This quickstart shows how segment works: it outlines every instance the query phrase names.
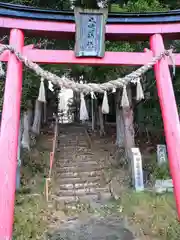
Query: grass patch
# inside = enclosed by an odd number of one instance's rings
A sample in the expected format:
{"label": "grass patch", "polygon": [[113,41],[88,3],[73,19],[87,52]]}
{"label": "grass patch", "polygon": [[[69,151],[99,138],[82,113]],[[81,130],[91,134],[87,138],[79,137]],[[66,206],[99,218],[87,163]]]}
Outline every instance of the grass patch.
{"label": "grass patch", "polygon": [[169,193],[164,194],[160,195],[153,193],[148,192],[140,193],[136,193],[131,191],[123,194],[119,207],[122,208],[122,212],[128,217],[131,223],[135,225],[139,229],[140,229],[142,234],[149,237],[148,239],[178,240],[180,235],[180,225],[177,220],[177,216],[173,194]]}
{"label": "grass patch", "polygon": [[129,192],[124,192],[120,200],[116,201],[115,200],[111,201],[106,205],[101,208],[96,210],[94,214],[101,216],[105,216],[114,213],[126,218],[131,229],[133,231],[137,234],[138,239],[155,240],[178,240],[180,235],[180,224],[177,220],[177,216],[173,193],[168,193],[160,195],[153,193],[149,192],[137,193],[129,190]]}
{"label": "grass patch", "polygon": [[15,215],[14,222],[14,226],[13,239],[15,240],[36,239],[42,239],[46,229],[45,205],[45,203],[43,197],[39,196],[34,196],[22,195],[18,194],[16,200]]}
{"label": "grass patch", "polygon": [[171,178],[169,168],[168,162],[166,163],[164,163],[160,166],[157,165],[153,173],[154,178],[157,179],[161,179],[166,180],[164,179],[169,179]]}
{"label": "grass patch", "polygon": [[[23,151],[21,158],[22,158],[21,177],[21,188],[16,194],[15,210],[14,223],[13,240],[21,240],[34,239],[32,240],[44,239],[44,235],[46,230],[47,222],[47,217],[48,213],[44,195],[43,194],[44,188],[45,178],[48,172],[49,156],[49,151],[43,147],[41,141],[37,141],[37,146],[33,148],[30,152]],[[45,139],[43,139],[44,144]]]}

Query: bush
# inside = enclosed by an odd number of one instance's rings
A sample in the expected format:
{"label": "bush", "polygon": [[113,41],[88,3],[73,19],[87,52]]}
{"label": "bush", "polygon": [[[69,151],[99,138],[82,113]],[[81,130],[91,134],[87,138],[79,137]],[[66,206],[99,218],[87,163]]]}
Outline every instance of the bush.
{"label": "bush", "polygon": [[168,162],[166,163],[164,163],[160,166],[157,165],[155,168],[153,175],[156,179],[169,179],[171,178],[169,168]]}

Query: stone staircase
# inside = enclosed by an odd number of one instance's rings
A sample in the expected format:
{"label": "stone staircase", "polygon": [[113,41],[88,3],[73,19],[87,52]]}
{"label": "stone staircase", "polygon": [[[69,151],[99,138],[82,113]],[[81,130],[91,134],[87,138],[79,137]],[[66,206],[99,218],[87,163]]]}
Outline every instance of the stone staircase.
{"label": "stone staircase", "polygon": [[110,194],[109,189],[106,185],[104,178],[103,172],[105,168],[102,164],[99,163],[99,158],[103,156],[99,156],[97,150],[95,153],[89,146],[89,140],[87,136],[87,132],[85,130],[82,126],[64,125],[60,125],[59,144],[59,150],[55,161],[53,170],[54,174],[53,179],[53,198],[59,201],[63,201],[65,203],[70,203],[87,200],[88,201],[105,199],[110,198]]}

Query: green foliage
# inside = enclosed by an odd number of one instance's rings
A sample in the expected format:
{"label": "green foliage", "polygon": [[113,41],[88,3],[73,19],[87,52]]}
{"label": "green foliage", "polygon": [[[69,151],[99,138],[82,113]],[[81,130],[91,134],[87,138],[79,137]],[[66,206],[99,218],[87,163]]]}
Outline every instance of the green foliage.
{"label": "green foliage", "polygon": [[62,0],[51,0],[53,1],[45,0],[5,0],[2,2],[6,2],[10,3],[23,5],[37,7],[53,9],[60,10],[66,10],[70,9],[71,5],[71,1],[67,0],[66,1]]}
{"label": "green foliage", "polygon": [[46,224],[43,218],[43,211],[45,214],[45,205],[43,197],[34,197],[18,195],[17,194],[16,203],[15,213],[14,224],[13,239],[16,240],[39,239],[43,239],[43,235],[46,229]]}
{"label": "green foliage", "polygon": [[134,1],[133,0],[129,1],[125,4],[123,6],[118,4],[112,4],[111,7],[111,12],[155,12],[159,11],[160,12],[167,11],[169,9],[168,6],[165,5],[160,3],[158,0],[148,0],[146,1],[142,0],[138,0]]}
{"label": "green foliage", "polygon": [[79,7],[93,9],[97,9],[98,7],[97,0],[88,0],[84,1],[80,0],[74,0],[73,3],[74,5]]}
{"label": "green foliage", "polygon": [[172,178],[170,177],[169,162],[167,158],[167,162],[163,163],[159,166],[157,160],[157,155],[156,153],[151,155],[151,159],[145,160],[143,163],[143,170],[144,170],[150,173],[153,177],[153,179],[160,179],[164,180]]}
{"label": "green foliage", "polygon": [[125,217],[126,222],[130,223],[134,230],[133,232],[136,233],[136,236],[141,236],[145,239],[170,240],[178,240],[180,232],[180,225],[177,219],[177,215],[175,205],[174,198],[172,193],[157,194],[150,192],[141,192],[141,193],[125,189],[124,189],[119,200],[115,201],[115,200],[111,201],[104,205],[100,208],[95,209],[95,215],[105,217],[108,215],[114,213],[116,216]]}
{"label": "green foliage", "polygon": [[140,233],[145,237],[145,239],[173,240],[178,240],[180,232],[180,226],[176,216],[177,216],[173,194],[168,193],[159,195],[149,192],[136,193],[137,192],[126,192],[122,195],[119,208],[123,208],[122,214],[126,216],[128,215],[128,219],[138,230],[140,225],[141,227]]}
{"label": "green foliage", "polygon": [[164,4],[162,4],[157,0],[145,0],[147,1],[141,0],[130,0],[132,1],[128,1],[126,5],[123,7],[124,11],[131,12],[148,12],[152,11],[156,12],[158,11],[162,12],[163,11],[167,11],[168,9],[168,7],[163,5]]}
{"label": "green foliage", "polygon": [[28,71],[30,70],[25,69],[23,79],[23,86],[22,95],[21,106],[22,110],[25,110],[27,107],[27,101],[30,100],[35,100],[37,98],[38,94],[38,92],[40,84],[40,79],[36,76],[30,72]]}
{"label": "green foliage", "polygon": [[27,240],[29,239],[38,240],[44,239],[44,235],[47,230],[47,217],[49,213],[48,210],[43,193],[45,180],[43,179],[47,176],[49,169],[49,153],[51,145],[48,137],[40,136],[37,142],[36,147],[32,148],[30,152],[25,150],[21,152],[22,163],[21,170],[21,187],[20,192],[16,193],[15,212],[14,223],[13,236],[13,240]]}
{"label": "green foliage", "polygon": [[165,180],[170,178],[170,175],[168,162],[166,163],[164,163],[160,166],[157,165],[154,171],[153,175],[155,178],[156,179],[163,179]]}

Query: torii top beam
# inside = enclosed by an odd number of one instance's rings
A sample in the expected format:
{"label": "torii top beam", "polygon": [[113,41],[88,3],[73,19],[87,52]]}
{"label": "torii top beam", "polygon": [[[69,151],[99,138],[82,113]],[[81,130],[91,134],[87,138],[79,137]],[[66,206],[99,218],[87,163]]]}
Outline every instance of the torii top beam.
{"label": "torii top beam", "polygon": [[[31,7],[24,6],[5,3],[0,2],[0,24],[1,34],[7,33],[11,29],[15,28],[24,30],[26,35],[37,36],[44,36],[49,37],[64,38],[69,39],[74,37],[75,32],[74,13],[72,12],[45,10],[40,9]],[[116,14],[114,13],[110,14],[107,20],[106,31],[106,40],[143,40],[148,39],[153,34],[159,33],[167,38],[176,39],[180,39],[180,10],[171,11],[162,13],[157,12],[153,13],[145,13],[141,14],[133,13],[121,13]]]}

